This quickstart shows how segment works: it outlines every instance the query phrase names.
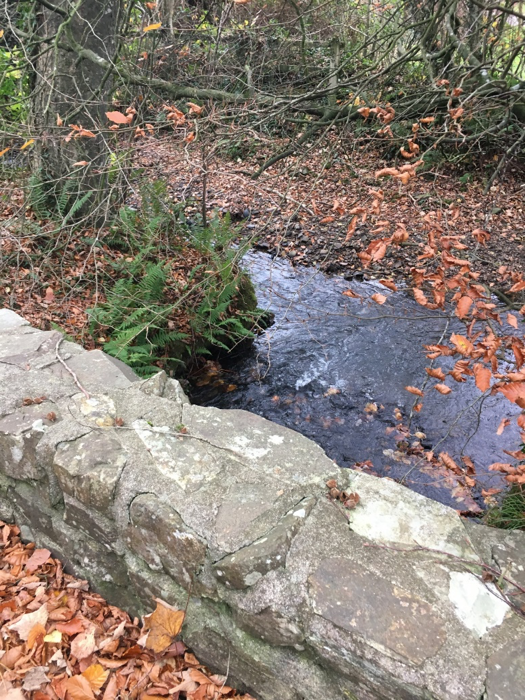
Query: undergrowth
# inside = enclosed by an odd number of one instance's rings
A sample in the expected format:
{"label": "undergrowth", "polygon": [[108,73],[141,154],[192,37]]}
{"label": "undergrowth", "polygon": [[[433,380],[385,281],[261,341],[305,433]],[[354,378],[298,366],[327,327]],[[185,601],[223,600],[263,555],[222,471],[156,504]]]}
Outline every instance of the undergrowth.
{"label": "undergrowth", "polygon": [[[251,283],[238,264],[249,246],[232,247],[236,234],[228,219],[213,218],[207,227],[186,222],[182,208],[173,205],[167,196],[164,184],[158,181],[143,188],[140,209],[123,207],[104,242],[108,246],[121,252],[122,256],[112,263],[112,274],[105,287],[105,301],[90,310],[91,333],[108,337],[103,347],[107,353],[122,360],[142,376],[149,376],[163,366],[177,373],[201,354],[210,354],[215,350],[228,350],[241,341],[253,338],[253,329],[260,315]],[[180,264],[181,257],[195,256],[195,264],[187,274]]]}
{"label": "undergrowth", "polygon": [[518,485],[511,488],[510,491],[503,496],[501,503],[488,510],[485,519],[486,524],[492,527],[496,527],[506,529],[520,529],[525,530],[525,490],[522,486]]}

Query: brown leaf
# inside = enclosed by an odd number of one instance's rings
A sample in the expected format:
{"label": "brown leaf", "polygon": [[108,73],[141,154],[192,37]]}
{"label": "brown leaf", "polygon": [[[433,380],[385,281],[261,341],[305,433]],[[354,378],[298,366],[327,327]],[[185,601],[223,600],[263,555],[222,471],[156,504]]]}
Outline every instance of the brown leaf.
{"label": "brown leaf", "polygon": [[387,301],[387,297],[385,295],[378,293],[371,295],[371,299],[377,303],[381,305],[383,304]]}
{"label": "brown leaf", "polygon": [[459,300],[455,311],[456,315],[461,319],[465,318],[473,302],[472,298],[468,296],[462,296]]}
{"label": "brown leaf", "polygon": [[31,573],[37,570],[40,566],[48,561],[51,555],[50,551],[46,549],[35,549],[25,565],[26,570]]}
{"label": "brown leaf", "polygon": [[443,381],[445,380],[445,375],[444,371],[440,368],[426,368],[426,371],[428,375],[432,377],[440,380]]}
{"label": "brown leaf", "polygon": [[96,648],[95,636],[94,635],[94,630],[90,630],[86,632],[78,634],[71,642],[71,654],[79,660],[89,657]]}
{"label": "brown leaf", "polygon": [[164,651],[174,640],[181,630],[185,615],[184,611],[178,610],[157,598],[157,606],[155,611],[144,618],[144,629],[149,631],[145,646],[157,653]]}
{"label": "brown leaf", "polygon": [[422,390],[416,387],[412,386],[404,386],[405,390],[415,395],[422,397],[424,396],[424,394]]}
{"label": "brown leaf", "polygon": [[379,282],[384,286],[391,290],[391,291],[395,292],[397,291],[397,287],[393,281],[384,279],[380,279]]}
{"label": "brown leaf", "polygon": [[510,325],[516,329],[518,329],[518,321],[517,317],[510,313],[508,313],[507,316],[507,321]]}
{"label": "brown leaf", "polygon": [[443,395],[446,395],[451,393],[452,389],[446,385],[441,383],[439,383],[434,386],[435,391],[436,390]]}
{"label": "brown leaf", "polygon": [[77,675],[67,679],[64,685],[67,691],[68,697],[72,700],[95,700],[93,692],[87,679],[81,675]]}

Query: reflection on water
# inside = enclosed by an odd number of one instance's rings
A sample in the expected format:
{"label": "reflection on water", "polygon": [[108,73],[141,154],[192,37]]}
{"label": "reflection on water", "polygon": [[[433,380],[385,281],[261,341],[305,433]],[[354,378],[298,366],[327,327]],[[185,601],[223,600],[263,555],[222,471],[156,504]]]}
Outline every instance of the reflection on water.
{"label": "reflection on water", "polygon": [[[501,487],[500,477],[486,469],[492,462],[508,460],[502,450],[516,448],[520,440],[516,428],[508,427],[500,437],[495,433],[502,418],[520,411],[499,395],[483,399],[471,379],[462,385],[446,379],[454,392],[445,397],[430,388],[436,382],[429,380],[421,412],[411,413],[416,398],[403,388],[408,385],[423,386],[429,364],[422,346],[448,337],[459,321],[440,312],[428,312],[403,291],[392,293],[377,282],[349,283],[341,278],[328,278],[315,270],[294,270],[288,262],[253,252],[244,259],[257,289],[260,306],[275,312],[275,324],[256,340],[249,353],[227,361],[219,378],[213,364],[192,393],[193,402],[223,408],[244,408],[295,430],[319,443],[340,466],[356,467],[399,480],[414,490],[462,510],[471,510],[474,504],[460,485],[465,479],[443,467],[430,465],[424,452],[447,452],[462,468],[461,455],[468,455],[476,465],[477,483],[473,494],[478,497],[482,488]],[[380,306],[369,298],[378,291],[389,298]],[[454,361],[444,357],[433,364],[449,370]],[[364,299],[349,298],[342,293],[350,288]]]}

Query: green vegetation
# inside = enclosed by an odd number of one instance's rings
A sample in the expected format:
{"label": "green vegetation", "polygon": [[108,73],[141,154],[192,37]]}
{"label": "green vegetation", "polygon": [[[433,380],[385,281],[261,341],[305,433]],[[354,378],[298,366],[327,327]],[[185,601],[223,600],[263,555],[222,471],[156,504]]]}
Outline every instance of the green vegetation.
{"label": "green vegetation", "polygon": [[[163,366],[179,371],[198,356],[220,350],[228,350],[241,341],[253,338],[253,329],[262,313],[256,306],[256,299],[250,282],[238,264],[247,247],[233,248],[236,233],[227,218],[214,218],[208,226],[187,224],[182,215],[182,209],[173,206],[166,197],[163,183],[158,181],[142,189],[142,205],[138,211],[125,206],[120,210],[118,223],[113,226],[105,242],[124,255],[111,264],[112,270],[105,287],[106,301],[90,310],[92,334],[110,336],[104,346],[105,351],[122,360],[143,376],[149,376]],[[196,263],[187,274],[177,271],[181,258],[193,254]]]}
{"label": "green vegetation", "polygon": [[496,527],[506,529],[520,529],[525,530],[525,489],[519,485],[511,488],[510,491],[504,494],[500,504],[489,509],[486,514],[484,519],[486,524],[492,527]]}

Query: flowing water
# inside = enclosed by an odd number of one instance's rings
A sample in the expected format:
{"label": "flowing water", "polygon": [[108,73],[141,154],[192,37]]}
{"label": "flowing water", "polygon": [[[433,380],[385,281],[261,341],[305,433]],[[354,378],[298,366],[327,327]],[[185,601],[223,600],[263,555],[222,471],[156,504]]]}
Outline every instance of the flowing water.
{"label": "flowing water", "polygon": [[[401,481],[410,488],[465,512],[475,510],[475,503],[462,485],[465,479],[447,468],[429,464],[423,452],[448,453],[462,467],[461,455],[469,455],[476,467],[474,498],[479,502],[481,488],[502,487],[501,476],[487,470],[490,463],[510,461],[503,449],[518,449],[519,435],[512,423],[500,436],[496,433],[501,420],[520,411],[500,395],[482,397],[471,378],[462,385],[446,378],[453,392],[445,397],[431,388],[436,382],[428,378],[424,369],[430,365],[422,345],[447,340],[453,330],[465,331],[458,319],[442,312],[425,310],[405,290],[392,293],[377,282],[350,282],[338,277],[328,278],[315,269],[294,269],[287,261],[252,252],[243,260],[257,289],[259,305],[275,313],[275,323],[257,339],[249,351],[228,360],[219,373],[213,364],[198,378],[192,394],[193,402],[225,408],[243,408],[293,429],[316,441],[340,466],[358,468]],[[419,414],[412,411],[416,398],[404,389],[411,384],[427,391]],[[455,361],[442,357],[433,363],[447,371]],[[374,302],[370,296],[379,292],[389,298],[382,306]],[[363,299],[350,298],[342,293],[350,288]]]}

